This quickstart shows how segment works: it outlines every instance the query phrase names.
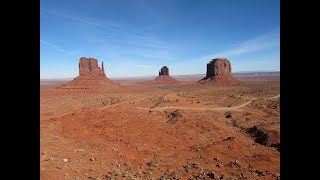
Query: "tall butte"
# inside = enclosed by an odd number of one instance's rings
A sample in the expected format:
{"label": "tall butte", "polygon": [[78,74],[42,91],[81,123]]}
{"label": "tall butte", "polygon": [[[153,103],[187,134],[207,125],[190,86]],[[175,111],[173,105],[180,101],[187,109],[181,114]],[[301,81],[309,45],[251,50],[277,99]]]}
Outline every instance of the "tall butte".
{"label": "tall butte", "polygon": [[80,91],[83,90],[112,90],[116,88],[120,87],[120,85],[116,83],[115,83],[108,78],[107,79],[104,69],[104,65],[102,61],[101,69],[98,65],[98,63],[97,59],[93,58],[89,58],[81,57],[79,61],[79,76],[77,77],[73,80],[62,87],[63,89]]}
{"label": "tall butte", "polygon": [[177,84],[180,82],[170,76],[169,73],[169,68],[167,66],[163,66],[160,70],[159,72],[159,76],[154,79],[154,83],[159,84]]}
{"label": "tall butte", "polygon": [[216,59],[212,59],[208,64],[207,62],[207,68],[206,77],[205,77],[201,80],[197,82],[203,84],[204,84],[208,83],[226,85],[236,85],[240,84],[240,81],[232,76],[231,71],[232,70],[230,61],[225,58],[214,58]]}
{"label": "tall butte", "polygon": [[81,57],[79,63],[79,75],[82,76],[104,76],[105,78],[106,74],[105,76],[103,61],[102,62],[102,68],[99,67],[97,59],[93,58],[89,58]]}

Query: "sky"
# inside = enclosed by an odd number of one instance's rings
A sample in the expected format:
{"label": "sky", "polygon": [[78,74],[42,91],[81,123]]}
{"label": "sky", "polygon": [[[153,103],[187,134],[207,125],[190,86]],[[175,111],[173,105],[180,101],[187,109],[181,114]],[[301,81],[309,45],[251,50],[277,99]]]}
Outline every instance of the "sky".
{"label": "sky", "polygon": [[89,57],[98,59],[99,66],[103,60],[106,74],[109,78],[126,77],[156,76],[162,66],[168,66],[172,75],[206,74],[206,64],[213,58],[226,58],[232,63],[232,72],[253,71],[280,71],[280,0],[202,0],[198,1],[192,0],[57,0],[40,0],[40,79],[65,78],[73,78],[79,75],[78,66],[80,57]]}

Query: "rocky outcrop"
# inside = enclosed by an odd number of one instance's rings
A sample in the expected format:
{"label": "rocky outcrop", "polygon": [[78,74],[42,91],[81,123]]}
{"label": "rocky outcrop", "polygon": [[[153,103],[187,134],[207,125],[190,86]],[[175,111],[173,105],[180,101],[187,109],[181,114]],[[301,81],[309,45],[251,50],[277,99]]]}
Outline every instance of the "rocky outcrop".
{"label": "rocky outcrop", "polygon": [[218,76],[231,76],[231,65],[230,61],[229,61],[225,58],[218,58],[211,60],[207,65],[206,79],[207,78]]}
{"label": "rocky outcrop", "polygon": [[119,84],[112,81],[108,78],[106,76],[104,70],[104,65],[102,61],[102,63],[101,69],[98,65],[98,63],[97,59],[93,58],[89,58],[81,57],[79,61],[79,76],[74,79],[70,82],[62,86],[61,89],[62,89],[74,92],[75,91],[110,91],[115,92],[120,88]]}
{"label": "rocky outcrop", "polygon": [[162,75],[169,75],[169,68],[167,66],[163,66],[160,70],[159,72],[159,76]]}
{"label": "rocky outcrop", "polygon": [[105,76],[104,68],[103,65],[103,61],[102,64],[102,68],[99,67],[97,59],[93,58],[89,58],[81,57],[79,63],[79,75],[82,76]]}
{"label": "rocky outcrop", "polygon": [[232,71],[231,65],[230,61],[225,58],[214,58],[216,59],[212,59],[208,64],[207,62],[207,67],[206,78],[205,76],[202,80],[198,81],[198,83],[205,84],[209,83],[225,85],[236,85],[240,84],[240,81],[233,77],[231,73]]}
{"label": "rocky outcrop", "polygon": [[160,70],[159,72],[159,76],[154,79],[151,83],[152,84],[179,84],[179,81],[178,81],[170,76],[169,73],[169,68],[167,66],[163,66]]}

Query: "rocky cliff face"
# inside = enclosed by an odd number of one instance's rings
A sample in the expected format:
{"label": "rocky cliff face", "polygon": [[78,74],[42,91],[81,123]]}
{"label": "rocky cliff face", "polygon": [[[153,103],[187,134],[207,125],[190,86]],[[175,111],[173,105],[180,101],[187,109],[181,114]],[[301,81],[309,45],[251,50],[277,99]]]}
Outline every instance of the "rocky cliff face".
{"label": "rocky cliff face", "polygon": [[82,76],[105,76],[104,68],[103,65],[103,61],[102,64],[102,68],[99,67],[97,59],[93,58],[89,58],[81,57],[79,63],[79,75]]}
{"label": "rocky cliff face", "polygon": [[206,77],[207,78],[219,76],[231,76],[231,63],[225,58],[218,58],[214,59],[207,64],[207,68]]}
{"label": "rocky cliff face", "polygon": [[210,83],[214,84],[229,85],[236,85],[241,83],[240,81],[232,76],[231,71],[232,70],[230,61],[229,61],[225,58],[214,58],[216,59],[212,59],[208,64],[207,62],[207,67],[206,78],[205,76],[202,80],[198,81],[198,83],[205,84]]}
{"label": "rocky cliff face", "polygon": [[161,75],[169,75],[169,68],[166,66],[165,66],[161,68],[159,73],[159,77]]}
{"label": "rocky cliff face", "polygon": [[151,83],[154,84],[177,84],[180,82],[170,76],[169,73],[169,68],[167,66],[163,66],[160,70],[159,72],[159,76],[154,79]]}
{"label": "rocky cliff face", "polygon": [[60,89],[69,91],[73,92],[94,91],[101,91],[105,92],[109,91],[112,92],[116,92],[121,89],[119,84],[112,81],[108,78],[106,76],[104,70],[104,65],[102,61],[102,65],[101,69],[98,65],[98,63],[97,59],[93,58],[88,58],[82,57],[79,61],[79,76],[74,79],[61,87]]}

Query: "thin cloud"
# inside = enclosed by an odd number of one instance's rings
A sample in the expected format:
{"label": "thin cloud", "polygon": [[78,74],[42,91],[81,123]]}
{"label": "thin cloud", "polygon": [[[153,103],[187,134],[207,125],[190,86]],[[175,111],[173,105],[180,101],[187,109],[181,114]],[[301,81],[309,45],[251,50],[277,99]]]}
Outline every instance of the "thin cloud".
{"label": "thin cloud", "polygon": [[252,53],[273,48],[279,47],[280,43],[279,30],[279,28],[275,28],[275,29],[269,32],[256,37],[235,45],[236,47],[231,48],[228,50],[223,51],[193,59],[191,60],[178,63],[171,64],[171,66],[187,66],[185,65],[191,66],[191,67],[195,65],[196,66],[199,64],[205,63],[211,60],[211,59],[221,57],[230,58],[245,54]]}
{"label": "thin cloud", "polygon": [[121,22],[116,22],[109,20],[104,19],[103,21],[96,19],[88,17],[83,17],[71,13],[67,13],[61,9],[58,14],[57,11],[52,11],[48,9],[41,8],[40,10],[41,14],[44,14],[44,18],[49,18],[47,17],[54,16],[65,20],[67,19],[71,21],[79,23],[84,25],[89,28],[94,28],[91,30],[86,30],[82,33],[86,34],[83,36],[88,42],[98,44],[101,46],[103,44],[112,42],[114,45],[118,45],[123,47],[138,48],[142,50],[146,48],[152,49],[156,51],[160,50],[173,51],[173,47],[166,42],[158,38],[151,33],[145,31],[142,27],[137,28],[127,23]]}
{"label": "thin cloud", "polygon": [[74,53],[73,51],[69,51],[59,47],[59,46],[44,40],[40,40],[40,44],[51,48],[59,52],[61,52],[67,54],[74,54]]}
{"label": "thin cloud", "polygon": [[[184,61],[185,62],[174,63],[170,65],[171,69],[178,69],[180,73],[172,73],[175,74],[190,74],[190,69],[190,68],[195,72],[191,72],[192,73],[201,73],[205,72],[206,65],[207,61],[208,63],[211,59],[221,57],[231,59],[233,58],[236,59],[236,57],[241,55],[253,53],[273,48],[276,48],[280,46],[279,28],[275,28],[275,29],[271,31],[256,37],[243,42],[236,45],[234,47],[227,50],[208,55],[193,59]],[[249,69],[252,66],[248,66]]]}
{"label": "thin cloud", "polygon": [[279,34],[280,36],[279,29],[280,28],[277,28],[272,31],[264,34],[257,37],[244,42],[237,45],[239,47],[233,48],[232,49],[214,54],[209,56],[214,56],[218,57],[222,56],[226,57],[230,57],[243,54],[248,53],[254,52],[266,49],[277,47],[279,47],[280,43],[279,38],[280,40]]}

